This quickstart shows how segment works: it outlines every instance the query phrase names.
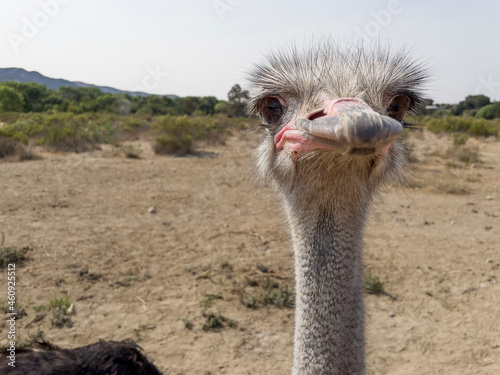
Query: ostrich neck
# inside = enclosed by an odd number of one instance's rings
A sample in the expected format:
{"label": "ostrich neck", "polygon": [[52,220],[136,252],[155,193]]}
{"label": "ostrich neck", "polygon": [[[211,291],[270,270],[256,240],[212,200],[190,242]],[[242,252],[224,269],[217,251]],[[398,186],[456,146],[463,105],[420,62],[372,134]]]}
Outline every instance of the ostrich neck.
{"label": "ostrich neck", "polygon": [[362,236],[366,213],[367,203],[356,208],[348,205],[344,207],[337,202],[317,210],[306,204],[301,207],[287,205],[288,215],[292,230],[292,236],[295,255],[296,287],[296,318],[293,375],[329,375],[333,374],[354,375],[365,374],[364,308],[362,297]]}

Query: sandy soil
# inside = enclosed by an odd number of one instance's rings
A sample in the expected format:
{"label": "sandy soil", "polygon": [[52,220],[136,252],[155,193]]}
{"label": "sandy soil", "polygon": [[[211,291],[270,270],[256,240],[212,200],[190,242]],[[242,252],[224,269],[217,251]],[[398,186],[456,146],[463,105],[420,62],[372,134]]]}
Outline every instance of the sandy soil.
{"label": "sandy soil", "polygon": [[[293,309],[258,303],[255,309],[244,306],[258,300],[270,284],[285,290],[293,285],[292,253],[279,205],[270,190],[253,184],[251,151],[257,141],[257,135],[242,133],[230,138],[226,146],[204,148],[199,157],[159,157],[147,149],[138,161],[114,155],[109,149],[85,154],[43,154],[42,160],[19,163],[0,163],[0,231],[5,234],[5,246],[30,247],[27,261],[17,267],[17,299],[28,315],[18,321],[17,334],[24,338],[41,328],[47,339],[67,348],[105,339],[135,339],[165,374],[289,374],[292,360]],[[500,143],[494,140],[468,141],[479,146],[481,162],[460,168],[448,168],[442,154],[451,142],[427,133],[417,133],[410,138],[421,161],[415,165],[417,182],[392,190],[372,213],[366,238],[365,264],[368,271],[386,281],[387,295],[367,295],[367,329],[369,374],[500,374]],[[32,308],[67,295],[74,304],[73,327],[56,328],[51,325],[52,313],[35,312]],[[223,329],[207,332],[202,329],[208,310],[228,318]],[[7,342],[7,324],[0,322],[0,345]],[[0,285],[7,285],[5,268],[0,274]],[[147,212],[154,205],[156,213]]]}

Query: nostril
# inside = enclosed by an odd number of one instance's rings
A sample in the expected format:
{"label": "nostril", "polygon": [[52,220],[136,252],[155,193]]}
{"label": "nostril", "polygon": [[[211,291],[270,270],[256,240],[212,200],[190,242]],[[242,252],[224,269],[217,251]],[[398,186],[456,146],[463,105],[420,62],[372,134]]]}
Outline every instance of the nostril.
{"label": "nostril", "polygon": [[326,115],[323,109],[319,111],[315,112],[308,116],[308,120],[313,120],[322,117]]}

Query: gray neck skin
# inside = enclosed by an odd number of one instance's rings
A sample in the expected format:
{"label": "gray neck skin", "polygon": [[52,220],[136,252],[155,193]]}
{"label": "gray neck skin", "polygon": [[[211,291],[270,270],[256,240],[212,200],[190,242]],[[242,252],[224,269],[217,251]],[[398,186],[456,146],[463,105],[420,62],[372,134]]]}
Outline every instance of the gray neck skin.
{"label": "gray neck skin", "polygon": [[365,374],[364,307],[362,297],[362,261],[362,234],[367,210],[350,207],[343,207],[337,202],[329,207],[319,210],[309,207],[291,207],[287,203],[286,208],[292,229],[292,236],[295,255],[296,287],[296,318],[293,375],[330,375],[334,374],[351,375]]}

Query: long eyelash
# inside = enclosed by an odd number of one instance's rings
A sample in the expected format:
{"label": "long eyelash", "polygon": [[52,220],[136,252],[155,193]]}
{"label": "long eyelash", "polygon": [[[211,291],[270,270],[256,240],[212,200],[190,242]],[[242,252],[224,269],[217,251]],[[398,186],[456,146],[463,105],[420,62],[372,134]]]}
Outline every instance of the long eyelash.
{"label": "long eyelash", "polygon": [[269,127],[271,126],[262,123],[257,125],[256,125],[251,128],[250,131],[257,132],[263,130],[270,131]]}
{"label": "long eyelash", "polygon": [[267,125],[262,123],[258,125],[259,130],[260,129],[264,129],[269,132],[271,131],[271,127],[272,129],[273,127],[272,131],[273,130],[277,127],[274,125]]}
{"label": "long eyelash", "polygon": [[402,119],[401,123],[404,128],[412,130],[419,129],[419,126],[415,124],[411,124],[407,123],[403,120]]}

